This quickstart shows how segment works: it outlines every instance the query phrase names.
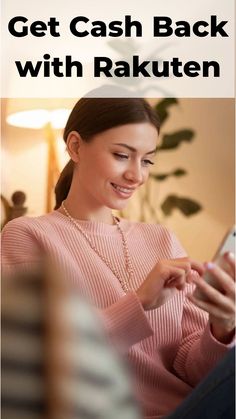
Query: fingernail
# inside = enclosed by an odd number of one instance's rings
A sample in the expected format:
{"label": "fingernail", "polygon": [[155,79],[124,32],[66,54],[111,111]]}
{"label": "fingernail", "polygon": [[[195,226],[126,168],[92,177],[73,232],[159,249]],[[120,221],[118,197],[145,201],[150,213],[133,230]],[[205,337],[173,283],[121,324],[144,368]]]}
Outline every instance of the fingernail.
{"label": "fingernail", "polygon": [[228,255],[230,259],[235,260],[235,255],[231,252],[229,252]]}
{"label": "fingernail", "polygon": [[207,262],[205,265],[206,269],[210,270],[214,268],[215,266],[215,264],[211,262]]}

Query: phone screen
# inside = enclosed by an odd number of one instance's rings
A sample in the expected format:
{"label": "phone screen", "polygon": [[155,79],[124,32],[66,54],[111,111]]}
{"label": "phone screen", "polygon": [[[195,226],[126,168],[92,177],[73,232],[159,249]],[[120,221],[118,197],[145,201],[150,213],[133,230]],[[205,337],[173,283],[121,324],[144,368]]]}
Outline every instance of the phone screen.
{"label": "phone screen", "polygon": [[217,261],[218,258],[223,254],[227,252],[231,252],[231,253],[235,254],[235,248],[236,230],[236,226],[234,226],[225,236],[220,245],[213,259],[213,261]]}
{"label": "phone screen", "polygon": [[[219,266],[227,272],[229,268],[225,262],[223,257],[222,256],[224,253],[229,252],[235,254],[235,244],[236,232],[235,225],[225,236],[222,241],[213,259],[213,262]],[[221,292],[223,292],[223,291],[215,279],[211,274],[209,271],[205,273],[204,273],[203,277],[208,284],[209,284]],[[195,297],[196,297],[204,301],[207,301],[207,299],[203,293],[198,289],[196,288],[194,292]]]}

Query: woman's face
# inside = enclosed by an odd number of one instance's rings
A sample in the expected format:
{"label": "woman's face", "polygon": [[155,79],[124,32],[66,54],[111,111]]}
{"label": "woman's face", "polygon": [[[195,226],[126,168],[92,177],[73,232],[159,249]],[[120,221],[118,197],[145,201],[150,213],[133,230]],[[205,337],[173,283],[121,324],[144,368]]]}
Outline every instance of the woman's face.
{"label": "woman's face", "polygon": [[140,123],[129,124],[107,130],[94,136],[90,142],[80,141],[79,154],[78,170],[76,170],[78,189],[78,193],[81,199],[87,199],[92,205],[103,206],[113,209],[120,209],[124,208],[128,200],[139,186],[140,186],[147,180],[151,166],[154,162],[154,158],[157,144],[157,129],[150,122]]}

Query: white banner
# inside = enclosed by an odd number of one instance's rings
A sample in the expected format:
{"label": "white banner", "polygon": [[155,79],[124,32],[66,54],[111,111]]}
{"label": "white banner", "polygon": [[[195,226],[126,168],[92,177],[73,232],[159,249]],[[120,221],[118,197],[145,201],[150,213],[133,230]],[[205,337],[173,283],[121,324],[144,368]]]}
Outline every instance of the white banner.
{"label": "white banner", "polygon": [[[92,89],[105,84],[123,86],[127,88],[130,96],[157,97],[189,97],[198,98],[234,97],[234,0],[149,0],[142,2],[135,0],[112,2],[105,0],[63,0],[42,0],[38,2],[30,0],[2,0],[2,97],[80,97]],[[114,96],[114,89],[106,90],[106,95]]]}

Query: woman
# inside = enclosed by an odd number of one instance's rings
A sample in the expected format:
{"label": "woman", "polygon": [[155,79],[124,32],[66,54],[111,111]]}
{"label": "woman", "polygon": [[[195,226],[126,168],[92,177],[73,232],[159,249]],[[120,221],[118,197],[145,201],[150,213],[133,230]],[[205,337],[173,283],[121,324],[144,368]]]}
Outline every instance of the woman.
{"label": "woman", "polygon": [[[112,341],[126,353],[135,378],[136,392],[146,418],[159,418],[167,415],[175,409],[233,345],[234,325],[234,285],[233,280],[234,260],[231,254],[224,256],[231,272],[227,274],[213,265],[204,266],[189,259],[175,236],[162,226],[131,222],[112,216],[112,209],[122,210],[138,187],[146,182],[156,151],[159,129],[159,122],[154,112],[143,98],[101,98],[97,99],[85,97],[76,104],[65,127],[64,137],[71,160],[62,173],[56,187],[57,206],[52,213],[36,218],[23,217],[9,223],[3,233],[3,245],[4,266],[11,269],[20,265],[28,269],[38,260],[40,251],[50,254],[63,270],[65,275],[87,294],[102,315]],[[209,269],[222,285],[225,295],[221,294],[205,283],[201,277],[205,269]],[[209,301],[204,302],[193,297],[194,283]]]}

